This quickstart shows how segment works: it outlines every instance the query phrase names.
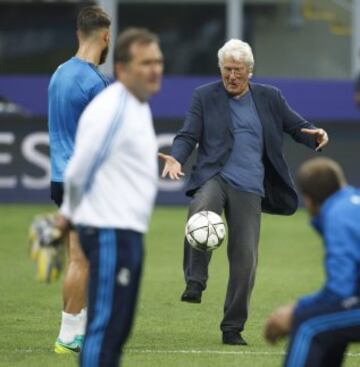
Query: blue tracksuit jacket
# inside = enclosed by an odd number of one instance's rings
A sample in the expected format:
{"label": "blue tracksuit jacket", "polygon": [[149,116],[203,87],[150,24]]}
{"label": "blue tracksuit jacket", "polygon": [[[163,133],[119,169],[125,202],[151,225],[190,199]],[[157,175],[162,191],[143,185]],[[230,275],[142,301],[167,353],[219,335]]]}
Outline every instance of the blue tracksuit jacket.
{"label": "blue tracksuit jacket", "polygon": [[318,215],[312,219],[312,223],[322,236],[324,241],[325,251],[324,265],[326,272],[326,279],[325,284],[321,290],[311,295],[306,296],[300,299],[296,307],[295,313],[309,308],[337,302],[352,296],[360,296],[360,190],[350,186],[346,186],[331,196],[324,202]]}

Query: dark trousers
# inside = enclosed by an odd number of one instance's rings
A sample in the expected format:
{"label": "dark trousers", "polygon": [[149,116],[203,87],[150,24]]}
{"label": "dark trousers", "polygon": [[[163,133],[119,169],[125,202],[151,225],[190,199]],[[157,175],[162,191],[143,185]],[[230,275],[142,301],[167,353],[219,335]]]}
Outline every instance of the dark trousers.
{"label": "dark trousers", "polygon": [[[248,316],[248,307],[251,293],[254,285],[258,254],[258,246],[261,216],[261,197],[255,194],[237,190],[219,176],[215,176],[204,184],[195,194],[190,205],[188,217],[201,210],[209,210],[221,214],[224,209],[228,230],[227,238],[228,242],[227,250],[229,265],[229,275],[224,310],[224,317],[220,326],[222,331],[242,331]],[[208,277],[208,267],[212,253],[199,251],[192,248],[185,239],[183,268],[186,282],[190,280],[200,282],[205,290]]]}
{"label": "dark trousers", "polygon": [[296,313],[293,322],[293,326],[286,359],[284,365],[286,367],[338,367],[342,365],[345,351],[350,342],[360,342],[360,304],[359,299],[355,297],[337,304],[313,307],[304,311]]}
{"label": "dark trousers", "polygon": [[78,227],[80,241],[85,254],[89,261],[88,317],[84,343],[80,358],[80,365],[86,367],[117,367],[121,356],[123,346],[131,330],[137,298],[141,273],[143,257],[143,234],[128,230],[101,229],[90,227]]}

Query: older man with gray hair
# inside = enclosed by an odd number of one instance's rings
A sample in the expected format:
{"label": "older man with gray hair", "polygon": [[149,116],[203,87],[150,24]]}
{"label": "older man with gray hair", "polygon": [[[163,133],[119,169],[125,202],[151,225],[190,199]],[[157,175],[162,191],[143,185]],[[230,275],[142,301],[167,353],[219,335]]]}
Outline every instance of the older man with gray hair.
{"label": "older man with gray hair", "polygon": [[[248,306],[254,283],[257,263],[261,212],[285,215],[293,214],[297,210],[298,200],[290,174],[282,153],[284,131],[296,141],[318,151],[328,143],[327,133],[322,129],[318,129],[291,109],[279,90],[275,87],[250,82],[254,66],[254,59],[250,45],[240,40],[231,39],[218,52],[219,65],[222,80],[196,88],[183,126],[174,139],[171,155],[159,154],[165,161],[163,176],[169,175],[171,179],[178,179],[184,175],[181,169],[198,143],[197,160],[187,184],[187,193],[192,199],[189,210],[189,217],[198,211],[209,210],[220,214],[224,211],[228,227],[228,243],[229,277],[224,308],[224,317],[220,325],[224,344],[247,345],[241,334],[248,316]],[[186,288],[180,300],[199,304],[208,279],[208,270],[211,254],[194,250],[185,239],[183,264]]]}

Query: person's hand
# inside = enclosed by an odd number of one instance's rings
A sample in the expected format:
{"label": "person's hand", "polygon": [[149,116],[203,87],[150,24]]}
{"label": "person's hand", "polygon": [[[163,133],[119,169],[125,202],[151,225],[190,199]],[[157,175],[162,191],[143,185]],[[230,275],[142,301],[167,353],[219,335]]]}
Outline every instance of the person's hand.
{"label": "person's hand", "polygon": [[40,214],[36,216],[30,226],[29,233],[29,238],[32,249],[33,247],[35,252],[37,247],[58,247],[62,245],[64,237],[70,227],[69,221],[59,213],[48,213],[46,214]]}
{"label": "person's hand", "polygon": [[264,332],[264,336],[267,341],[272,344],[276,343],[280,338],[284,337],[290,333],[292,322],[294,309],[295,305],[293,303],[288,305],[279,307],[278,309],[269,316],[266,322]]}
{"label": "person's hand", "polygon": [[59,213],[56,214],[54,222],[54,226],[64,235],[68,232],[71,226],[71,225],[70,221],[59,212]]}
{"label": "person's hand", "polygon": [[42,244],[46,246],[56,246],[61,243],[62,243],[65,236],[68,232],[70,228],[70,222],[59,212],[48,218],[47,225],[42,228],[41,234],[42,240]]}
{"label": "person's hand", "polygon": [[158,153],[158,155],[165,163],[163,171],[161,176],[164,178],[168,175],[173,180],[179,180],[182,176],[186,175],[182,172],[182,167],[180,163],[173,157],[170,155],[165,154],[161,153]]}
{"label": "person's hand", "polygon": [[302,132],[306,134],[313,135],[315,136],[315,141],[316,139],[317,146],[315,150],[317,151],[319,150],[327,144],[329,140],[328,135],[324,129],[312,129],[302,128],[301,131]]}

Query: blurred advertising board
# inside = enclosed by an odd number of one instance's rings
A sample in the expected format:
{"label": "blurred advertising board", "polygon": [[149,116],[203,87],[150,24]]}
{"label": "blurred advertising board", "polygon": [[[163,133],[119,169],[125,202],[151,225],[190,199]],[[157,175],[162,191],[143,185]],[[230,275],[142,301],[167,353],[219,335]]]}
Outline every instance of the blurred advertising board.
{"label": "blurred advertising board", "polygon": [[[0,202],[38,202],[44,203],[49,202],[50,165],[47,126],[47,120],[43,118],[31,118],[19,116],[0,116]],[[308,149],[286,138],[284,144],[285,156],[289,164],[290,169],[294,173],[302,161],[317,154],[329,156],[339,161],[343,166],[351,183],[360,186],[360,171],[358,165],[358,161],[360,149],[360,124],[337,122],[324,122],[314,122],[328,131],[330,136],[330,143],[323,153],[314,153]],[[159,192],[156,204],[167,205],[185,205],[188,201],[184,194],[184,186],[186,178],[180,181],[173,181],[161,178],[162,162],[159,161]],[[182,119],[155,118],[155,128],[160,152],[169,153],[171,144],[175,134],[182,124]],[[184,169],[187,177],[191,170],[195,157],[195,152]]]}

